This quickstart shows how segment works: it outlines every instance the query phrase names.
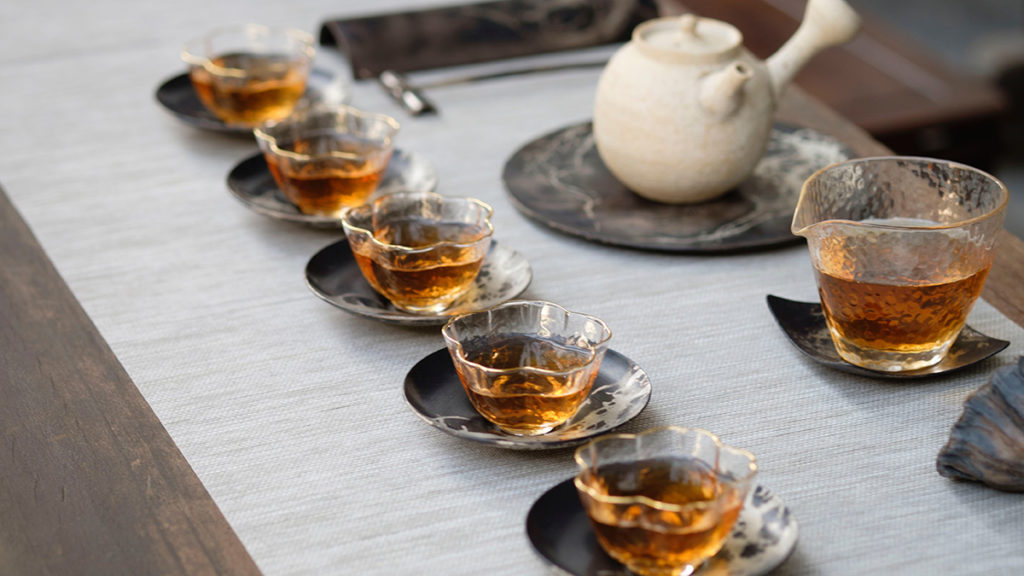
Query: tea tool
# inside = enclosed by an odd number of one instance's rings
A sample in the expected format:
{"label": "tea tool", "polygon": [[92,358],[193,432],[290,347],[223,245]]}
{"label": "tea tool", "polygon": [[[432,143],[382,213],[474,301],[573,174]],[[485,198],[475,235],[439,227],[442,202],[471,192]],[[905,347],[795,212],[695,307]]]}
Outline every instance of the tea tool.
{"label": "tea tool", "polygon": [[589,395],[612,337],[612,331],[605,322],[595,316],[566,309],[554,303],[541,300],[516,300],[491,308],[455,317],[444,326],[441,332],[467,396],[477,412],[504,432],[520,436],[534,436],[547,433],[571,419]]}
{"label": "tea tool", "polygon": [[476,198],[443,195],[432,192],[399,192],[380,196],[371,201],[341,213],[342,223],[350,248],[367,283],[395,307],[403,311],[423,315],[435,315],[446,310],[473,287],[493,238],[493,207]]}
{"label": "tea tool", "polygon": [[306,264],[305,275],[308,288],[322,300],[347,312],[387,323],[408,326],[441,326],[456,314],[488,308],[514,298],[526,290],[532,279],[532,269],[524,256],[496,240],[492,240],[490,249],[472,288],[444,311],[434,314],[412,314],[398,309],[369,285],[360,271],[346,239],[342,239],[318,251]]}
{"label": "tea tool", "polygon": [[846,362],[874,370],[900,372],[921,369],[941,361],[956,338],[983,287],[993,260],[996,239],[1001,231],[1009,195],[1006,185],[983,171],[951,161],[907,156],[887,156],[849,160],[821,169],[805,181],[793,218],[792,233],[806,238],[824,316],[837,351]]}
{"label": "tea tool", "polygon": [[254,128],[253,132],[278,188],[302,213],[339,218],[344,211],[365,204],[375,192],[392,155],[395,139],[400,129],[398,122],[390,116],[365,111],[355,107],[340,106],[315,106],[293,111],[289,116],[272,124]]}
{"label": "tea tool", "polygon": [[[654,0],[575,0],[571,2],[543,0],[499,0],[484,2],[372,15],[326,21],[319,32],[322,45],[336,47],[348,57],[355,79],[375,79],[395,101],[413,115],[436,111],[436,107],[419,91],[426,86],[407,81],[405,74],[413,71],[442,68],[571,50],[625,41],[634,27],[641,22],[658,15],[658,5]],[[504,76],[500,73],[493,76],[488,74],[466,80],[472,82]],[[521,67],[515,73],[524,73]]]}
{"label": "tea tool", "polygon": [[[204,130],[223,133],[252,136],[252,126],[226,123],[211,112],[203,105],[196,94],[188,73],[181,73],[170,78],[159,85],[154,95],[158,103],[176,118],[189,126]],[[337,104],[347,104],[351,98],[350,92],[341,76],[336,76],[325,70],[314,67],[310,73],[304,95],[297,106],[301,107],[321,102]]]}
{"label": "tea tool", "polygon": [[777,52],[762,62],[743,47],[742,33],[729,23],[688,14],[651,20],[635,28],[631,41],[614,54],[599,78],[594,105],[594,138],[600,156],[610,171],[633,192],[651,200],[673,204],[702,202],[720,196],[746,180],[760,160],[771,136],[775,108],[788,82],[820,50],[852,40],[860,28],[860,18],[844,0],[809,0],[799,29]]}
{"label": "tea tool", "polygon": [[[263,155],[257,154],[241,160],[228,174],[227,186],[232,195],[244,205],[255,212],[273,218],[321,228],[342,228],[341,220],[337,217],[303,213],[285,197],[273,179]],[[422,155],[396,147],[378,185],[375,195],[381,195],[404,190],[431,192],[437,187],[438,179],[434,166]]]}
{"label": "tea tool", "polygon": [[[553,486],[537,499],[531,507],[526,518],[526,533],[534,549],[545,562],[573,576],[631,576],[626,568],[606,554],[598,543],[588,518],[581,504],[572,478]],[[797,520],[781,498],[762,485],[757,485],[750,492],[733,529],[718,554],[706,562],[695,574],[702,576],[762,576],[771,572],[785,561],[796,547],[799,531]]]}
{"label": "tea tool", "polygon": [[502,448],[521,450],[535,450],[574,447],[592,437],[612,431],[637,416],[649,402],[651,391],[651,383],[646,373],[630,359],[613,349],[607,351],[589,395],[572,419],[550,432],[536,436],[516,436],[502,431],[482,417],[470,403],[457,374],[448,349],[441,349],[425,357],[410,370],[405,379],[404,389],[407,405],[425,422],[453,436]]}
{"label": "tea tool", "polygon": [[574,458],[578,469],[573,483],[602,549],[638,576],[690,576],[720,551],[737,520],[758,472],[757,458],[750,451],[727,444],[711,431],[693,427],[663,426],[645,430],[638,434],[608,434],[593,440],[575,451]]}
{"label": "tea tool", "polygon": [[188,65],[191,82],[198,98],[207,109],[227,124],[241,124],[255,127],[281,120],[292,113],[305,91],[315,52],[315,44],[312,35],[300,29],[250,24],[219,28],[186,42],[180,53],[181,59]]}

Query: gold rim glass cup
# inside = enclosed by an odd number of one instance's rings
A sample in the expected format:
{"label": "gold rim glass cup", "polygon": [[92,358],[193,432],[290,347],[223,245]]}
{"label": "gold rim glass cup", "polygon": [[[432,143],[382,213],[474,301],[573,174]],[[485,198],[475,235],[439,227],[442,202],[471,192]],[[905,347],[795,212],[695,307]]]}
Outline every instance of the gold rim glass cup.
{"label": "gold rim glass cup", "polygon": [[910,157],[878,157],[845,161],[822,169],[810,177],[803,186],[792,224],[792,233],[806,237],[827,324],[838,353],[849,363],[875,370],[894,372],[919,369],[939,363],[956,339],[983,286],[993,258],[994,243],[1001,228],[1009,194],[1003,182],[980,170],[949,161]]}
{"label": "gold rim glass cup", "polygon": [[399,130],[399,123],[390,116],[365,112],[349,106],[318,106],[299,109],[280,122],[256,128],[254,133],[274,180],[287,198],[306,214],[338,216],[346,209],[365,204],[377,188],[393,153],[393,141]]}
{"label": "gold rim glass cup", "polygon": [[246,24],[241,26],[217,29],[201,37],[188,42],[182,50],[181,57],[189,66],[193,86],[201,102],[220,119],[226,123],[253,127],[286,117],[293,109],[305,91],[315,49],[314,38],[309,34],[298,29],[270,27],[254,24]]}
{"label": "gold rim glass cup", "polygon": [[366,204],[342,213],[342,223],[357,264],[370,285],[399,309],[412,313],[433,314],[443,311],[471,288],[489,249],[493,230],[490,218],[493,212],[490,206],[476,199],[460,197],[447,197],[434,193],[402,192],[382,196]]}
{"label": "gold rim glass cup", "polygon": [[597,317],[569,311],[557,305],[542,301],[513,301],[489,309],[452,318],[441,330],[459,377],[470,401],[481,415],[507,433],[528,436],[546,433],[568,420],[574,415],[588,395],[598,372],[611,336],[609,327]]}
{"label": "gold rim glass cup", "polygon": [[639,435],[625,434],[603,436],[577,449],[575,457],[579,470],[574,480],[579,496],[600,544],[607,553],[640,576],[688,576],[720,550],[738,517],[757,471],[756,459],[750,452],[725,445],[712,433],[694,428],[664,427],[649,430]]}

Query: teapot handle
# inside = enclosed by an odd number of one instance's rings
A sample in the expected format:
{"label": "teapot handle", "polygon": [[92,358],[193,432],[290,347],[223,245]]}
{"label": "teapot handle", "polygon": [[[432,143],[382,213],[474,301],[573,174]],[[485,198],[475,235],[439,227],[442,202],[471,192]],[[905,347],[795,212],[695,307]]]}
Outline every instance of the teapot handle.
{"label": "teapot handle", "polygon": [[791,38],[774,54],[766,60],[771,80],[774,96],[778,99],[789,82],[810,59],[823,49],[848,42],[856,36],[861,26],[861,17],[843,0],[809,0],[800,26]]}

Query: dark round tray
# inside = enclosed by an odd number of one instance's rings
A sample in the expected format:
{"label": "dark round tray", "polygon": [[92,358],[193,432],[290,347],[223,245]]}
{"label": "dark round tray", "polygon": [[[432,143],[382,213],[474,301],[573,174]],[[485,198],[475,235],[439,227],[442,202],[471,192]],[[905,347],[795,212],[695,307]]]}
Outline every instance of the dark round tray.
{"label": "dark round tray", "polygon": [[852,152],[835,139],[811,129],[775,124],[765,156],[749,179],[723,196],[707,202],[689,205],[670,205],[647,200],[631,192],[607,170],[597,153],[590,122],[563,128],[532,141],[515,152],[505,165],[503,179],[514,206],[528,217],[558,231],[607,244],[651,250],[688,253],[715,253],[746,250],[795,242],[799,239],[790,232],[790,224],[803,181],[820,167],[852,157]]}

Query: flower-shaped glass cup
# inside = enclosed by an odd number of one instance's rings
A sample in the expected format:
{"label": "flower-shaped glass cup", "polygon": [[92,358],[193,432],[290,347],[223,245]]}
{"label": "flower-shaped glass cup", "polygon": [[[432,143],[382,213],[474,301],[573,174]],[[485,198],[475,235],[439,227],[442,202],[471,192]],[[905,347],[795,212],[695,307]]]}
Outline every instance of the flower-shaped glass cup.
{"label": "flower-shaped glass cup", "polygon": [[847,362],[870,369],[895,372],[918,369],[938,363],[952,346],[980,292],[992,262],[995,239],[1001,228],[1009,193],[1003,183],[982,171],[949,161],[907,157],[878,157],[852,160],[829,166],[812,175],[804,184],[792,223],[792,232],[807,238],[824,315],[837,351]]}
{"label": "flower-shaped glass cup", "polygon": [[493,230],[490,220],[493,211],[487,204],[472,198],[448,197],[433,193],[402,192],[383,196],[369,203],[342,213],[342,223],[357,264],[369,284],[398,308],[407,312],[433,314],[442,311],[471,288],[489,248]]}
{"label": "flower-shaped glass cup", "polygon": [[298,110],[282,121],[255,129],[254,133],[274,180],[287,198],[304,213],[339,217],[344,210],[365,204],[376,189],[392,155],[394,138],[400,125],[390,116],[365,112],[349,106],[313,106]]}
{"label": "flower-shaped glass cup", "polygon": [[254,126],[286,117],[293,109],[305,91],[315,49],[314,39],[310,34],[297,29],[269,27],[255,24],[248,24],[237,27],[219,29],[187,43],[180,54],[190,68],[190,78],[200,101],[212,112],[226,123]]}
{"label": "flower-shaped glass cup", "polygon": [[504,431],[516,435],[539,435],[552,430],[572,417],[590,392],[611,338],[611,332],[605,323],[596,317],[569,311],[552,303],[540,301],[512,301],[490,309],[453,318],[441,330],[459,377],[470,401],[481,415]]}
{"label": "flower-shaped glass cup", "polygon": [[574,483],[601,547],[611,556],[640,576],[687,576],[719,551],[737,519],[757,471],[756,458],[749,452],[722,444],[716,436],[704,430],[678,427],[654,428],[638,435],[624,434],[603,436],[577,449],[575,457],[579,469]]}

